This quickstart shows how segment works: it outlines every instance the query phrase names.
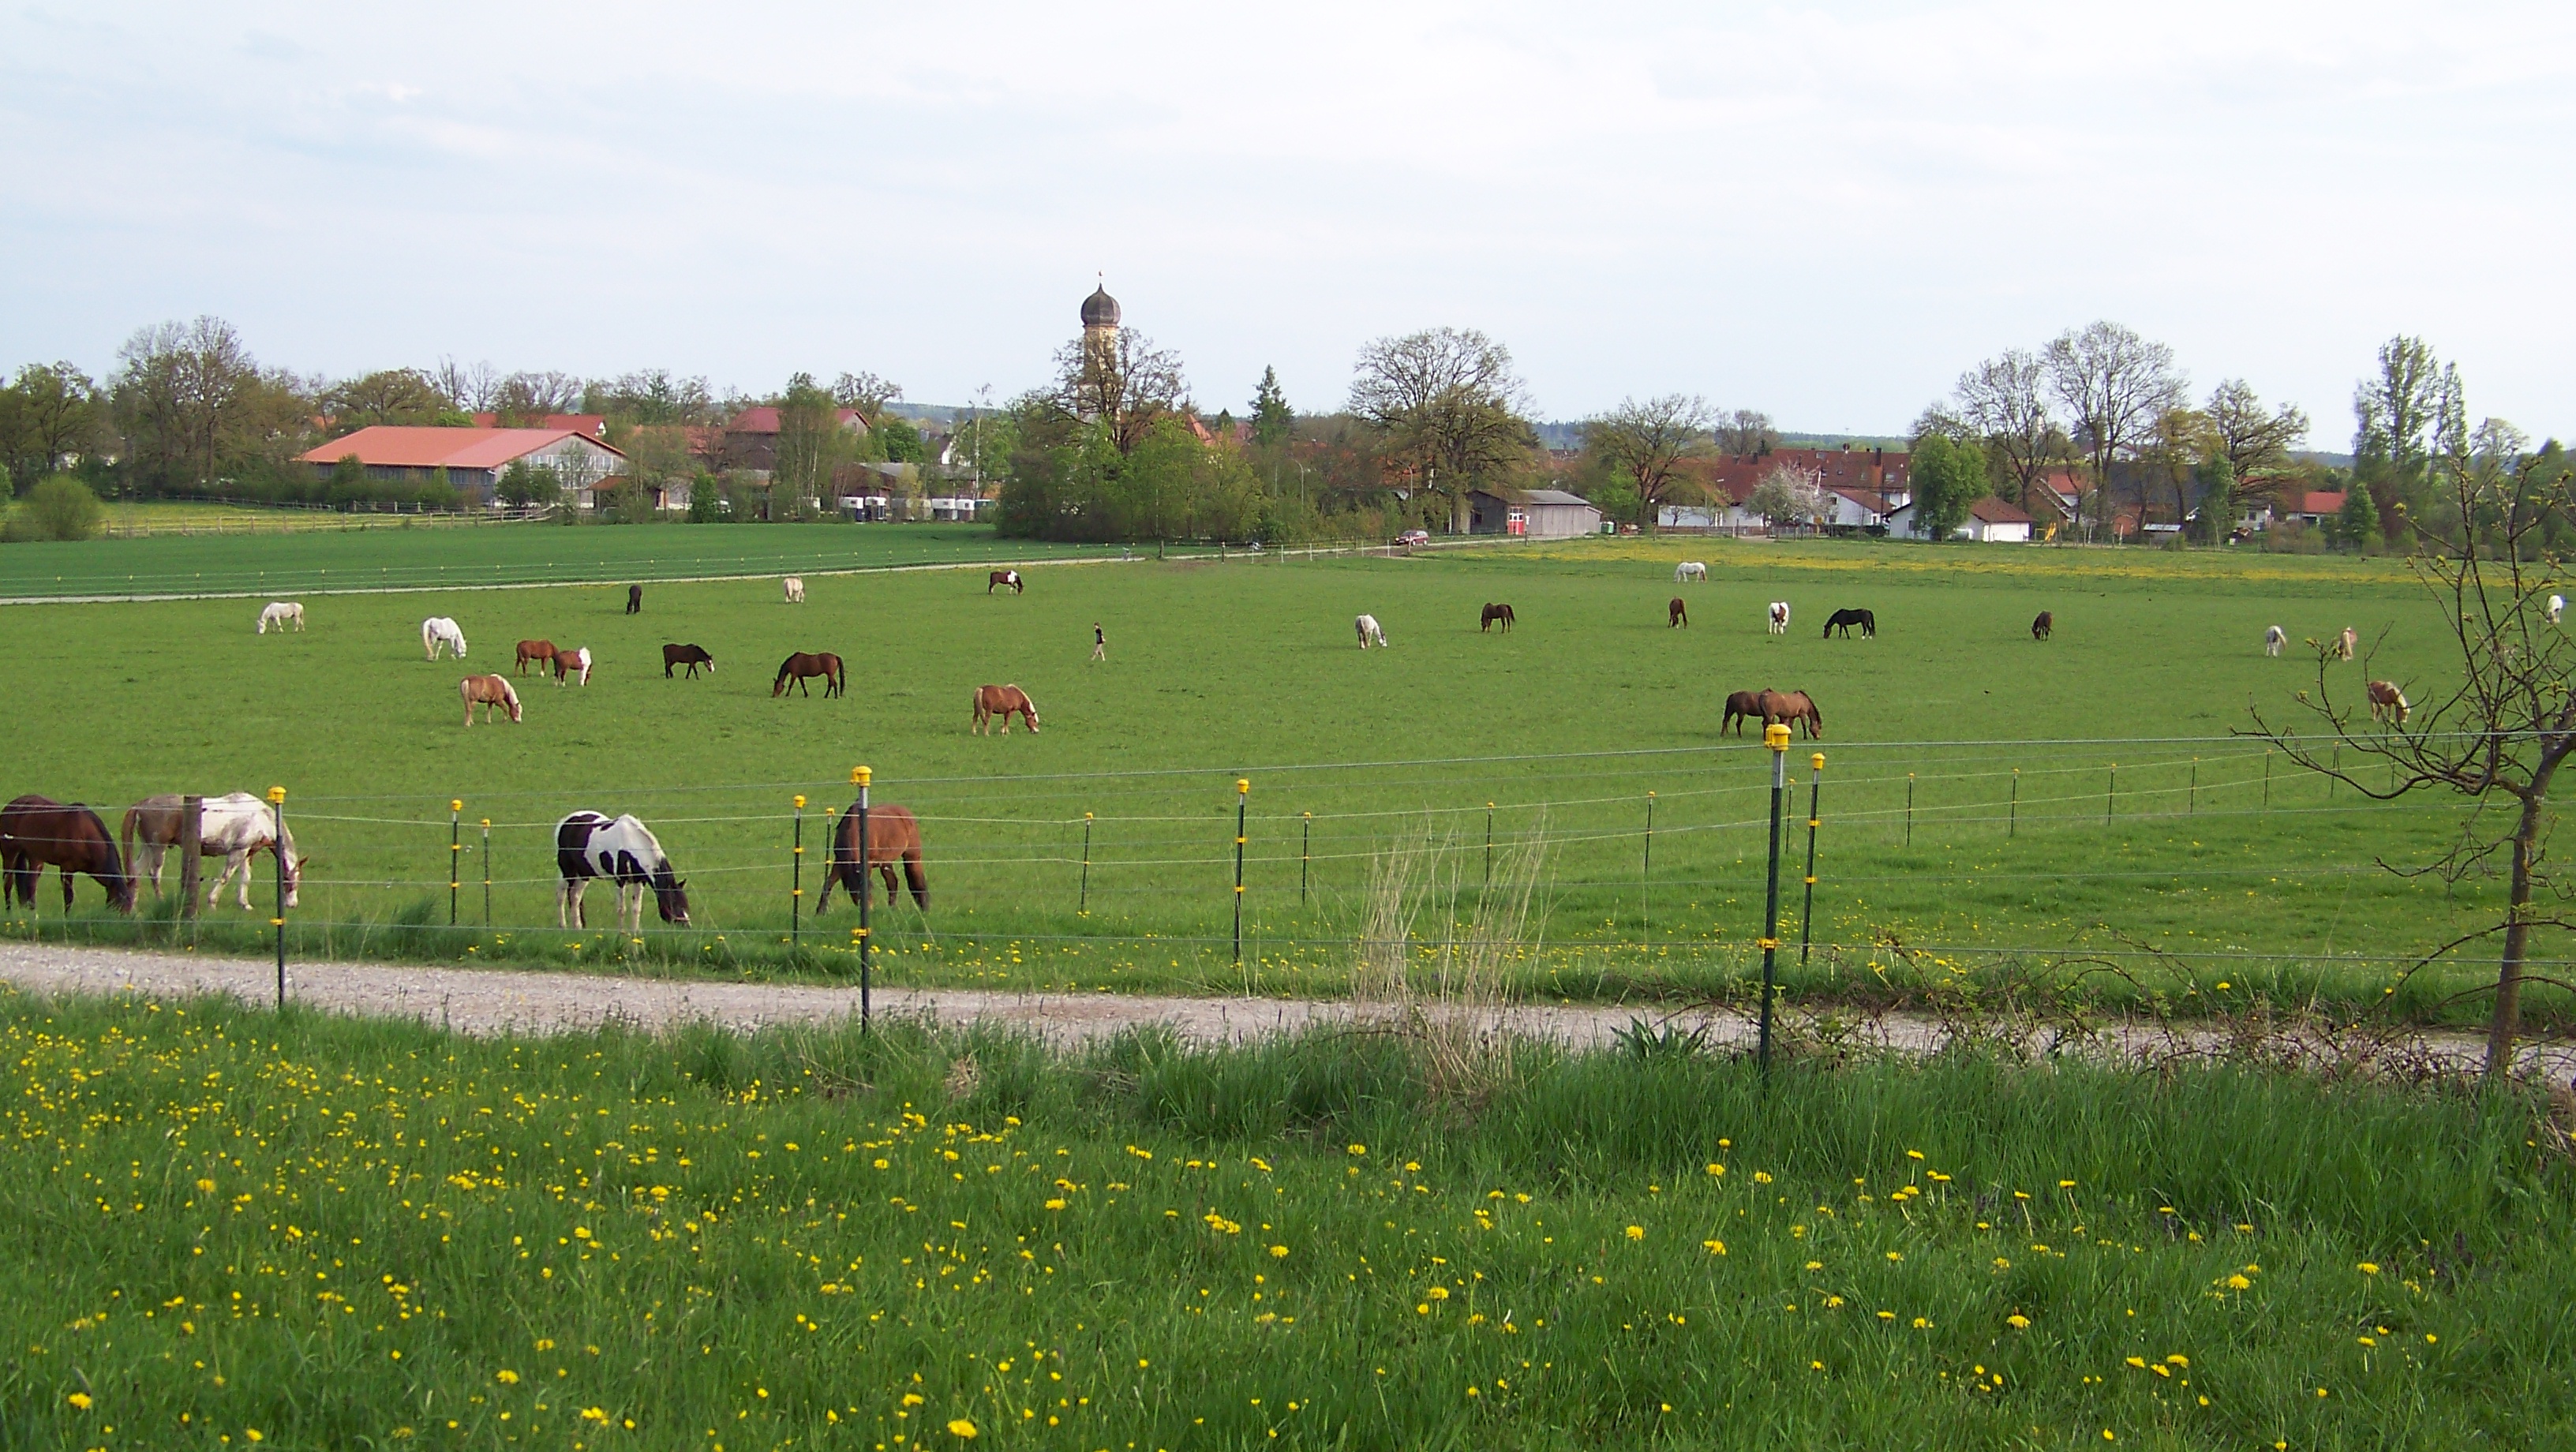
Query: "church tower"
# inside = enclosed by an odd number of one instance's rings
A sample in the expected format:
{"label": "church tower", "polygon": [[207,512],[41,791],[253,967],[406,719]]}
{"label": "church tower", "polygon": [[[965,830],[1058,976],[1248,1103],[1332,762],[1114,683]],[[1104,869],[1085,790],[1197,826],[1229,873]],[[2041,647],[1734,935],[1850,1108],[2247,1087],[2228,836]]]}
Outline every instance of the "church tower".
{"label": "church tower", "polygon": [[1118,369],[1118,346],[1121,328],[1121,310],[1117,300],[1105,291],[1105,279],[1081,305],[1084,414],[1086,418],[1098,417],[1103,411],[1104,395],[1115,388]]}

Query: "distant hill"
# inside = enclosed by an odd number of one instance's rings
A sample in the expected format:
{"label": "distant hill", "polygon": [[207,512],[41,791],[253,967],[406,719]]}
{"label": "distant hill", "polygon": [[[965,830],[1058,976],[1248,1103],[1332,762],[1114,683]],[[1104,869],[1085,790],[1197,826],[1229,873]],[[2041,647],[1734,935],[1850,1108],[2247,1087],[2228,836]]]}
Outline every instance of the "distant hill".
{"label": "distant hill", "polygon": [[[1902,450],[1909,446],[1909,440],[1901,436],[1886,436],[1861,433],[1816,433],[1783,431],[1779,437],[1783,446],[1811,448],[1838,448],[1847,443],[1856,448],[1882,447]],[[1548,421],[1535,426],[1542,444],[1550,449],[1575,450],[1581,447],[1581,423],[1577,421]]]}

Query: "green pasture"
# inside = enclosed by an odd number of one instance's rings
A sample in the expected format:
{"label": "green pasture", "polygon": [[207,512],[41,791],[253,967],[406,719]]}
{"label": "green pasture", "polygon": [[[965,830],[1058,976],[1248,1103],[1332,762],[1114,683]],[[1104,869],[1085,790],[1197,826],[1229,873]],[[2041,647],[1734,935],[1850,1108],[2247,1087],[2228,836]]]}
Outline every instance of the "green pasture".
{"label": "green pasture", "polygon": [[[1519,963],[1524,991],[1572,999],[1739,997],[1757,969],[1769,771],[1757,734],[1720,735],[1720,703],[1732,688],[1806,689],[1822,705],[1827,738],[1796,744],[1786,937],[1798,944],[1810,752],[1826,753],[1811,950],[1782,966],[1791,991],[1881,1003],[1984,990],[2207,1008],[2322,1001],[2441,1022],[2479,1019],[2485,961],[2406,966],[2494,910],[2492,884],[2397,878],[2378,864],[2426,860],[2462,825],[2463,803],[2427,797],[2373,804],[2230,735],[2317,682],[2303,639],[2359,628],[2370,671],[2428,697],[2443,677],[2439,621],[2400,567],[2381,562],[2036,549],[1611,541],[1429,557],[1033,566],[1025,596],[987,595],[980,574],[936,571],[812,579],[801,607],[761,580],[655,586],[632,618],[616,586],[312,597],[306,634],[254,637],[255,601],[16,605],[4,616],[15,712],[5,787],[116,808],[151,791],[289,788],[289,822],[314,860],[291,946],[297,953],[618,964],[634,971],[848,973],[849,908],[807,911],[853,765],[925,820],[932,908],[880,911],[879,968],[898,982],[1327,994],[1343,988],[1373,858],[1408,838],[1441,855],[1443,891],[1413,923],[1423,941],[1472,910],[1493,841],[1544,840],[1538,933]],[[690,882],[695,928],[622,941],[597,890],[588,935],[555,929],[549,825],[579,806],[644,816]],[[591,647],[600,664],[586,690],[523,680],[524,724],[461,727],[462,670],[508,671],[517,638]],[[850,665],[849,698],[770,697],[771,672],[790,650],[837,651]],[[984,682],[1019,682],[1042,709],[1042,734],[969,735],[970,693]],[[471,659],[425,663],[416,625],[433,612],[463,624]],[[1248,781],[1242,960],[1234,956],[1236,779]],[[666,681],[657,666],[665,640],[706,646],[716,675]],[[1878,638],[1819,639],[1824,616],[1846,603],[1877,612]],[[794,796],[806,795],[804,902],[790,938]],[[456,931],[449,931],[450,799],[464,800]],[[226,906],[200,940],[247,947],[244,914]],[[1350,621],[1363,610],[1384,622],[1390,649],[1357,650]],[[1485,601],[1515,605],[1516,632],[1478,633]],[[2331,689],[2357,698],[2365,664],[2330,666]],[[52,885],[18,933],[56,931]],[[1674,560],[1707,558],[1707,584],[1674,586]],[[1768,599],[1794,605],[1786,637],[1762,629]],[[2294,642],[2277,661],[2258,642],[2278,622]],[[652,530],[555,531],[560,538],[650,537]],[[1665,602],[1678,593],[1693,623],[1667,629]],[[1094,622],[1107,631],[1108,661],[1088,662]],[[2040,609],[2055,613],[2054,640],[2028,636]]]}
{"label": "green pasture", "polygon": [[0,551],[0,598],[218,594],[269,595],[303,592],[658,580],[874,569],[912,565],[1115,557],[1118,549],[1000,540],[988,525],[848,525],[576,526],[550,522],[418,523],[388,517],[361,529],[283,531],[251,536],[216,534],[13,544]]}
{"label": "green pasture", "polygon": [[2558,1448],[2576,1438],[2568,1157],[2538,1103],[2208,1065],[2157,1075],[1977,1059],[1778,1069],[1670,1051],[1568,1057],[1526,1046],[1478,1083],[1435,1092],[1400,1036],[1328,1034],[1209,1052],[1138,1034],[1074,1054],[914,1027],[468,1041],[421,1026],[251,1012],[221,1002],[43,1001],[0,996],[0,1061],[14,1172],[0,1182],[0,1227],[20,1249],[0,1271],[0,1441],[19,1448],[957,1449],[1282,1448]]}

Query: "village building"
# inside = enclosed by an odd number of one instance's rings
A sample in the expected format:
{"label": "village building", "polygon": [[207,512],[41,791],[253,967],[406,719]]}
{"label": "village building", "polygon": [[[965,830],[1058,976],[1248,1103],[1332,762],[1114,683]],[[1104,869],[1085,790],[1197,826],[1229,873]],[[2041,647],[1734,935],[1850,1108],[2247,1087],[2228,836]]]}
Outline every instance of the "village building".
{"label": "village building", "polygon": [[1601,533],[1600,509],[1571,492],[1553,489],[1503,491],[1475,489],[1466,493],[1463,502],[1469,534],[1498,534],[1546,539],[1570,538]]}
{"label": "village building", "polygon": [[575,507],[589,507],[594,489],[606,487],[626,470],[624,453],[579,430],[380,425],[362,429],[307,451],[296,460],[312,469],[317,479],[328,479],[344,459],[355,459],[372,481],[425,486],[442,478],[471,504],[489,506],[497,503],[497,487],[504,472],[518,462],[551,470]]}

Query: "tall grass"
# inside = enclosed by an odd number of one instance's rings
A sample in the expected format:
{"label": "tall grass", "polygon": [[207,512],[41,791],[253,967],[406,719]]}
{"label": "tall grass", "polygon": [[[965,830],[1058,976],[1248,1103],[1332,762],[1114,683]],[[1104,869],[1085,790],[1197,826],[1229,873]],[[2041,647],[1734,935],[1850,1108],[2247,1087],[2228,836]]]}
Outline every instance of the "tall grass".
{"label": "tall grass", "polygon": [[1327,1033],[1212,1049],[1145,1032],[1077,1051],[922,1025],[473,1041],[422,1028],[189,1002],[0,1000],[5,1116],[18,1172],[0,1183],[0,1221],[21,1249],[0,1272],[0,1441],[12,1446],[356,1446],[965,1447],[1105,1447],[2050,1446],[2547,1447],[2576,1436],[2576,1229],[2569,1164],[2538,1103],[2211,1066],[2151,1075],[1955,1056],[1775,1073],[1707,1054],[1582,1055],[1522,1044],[1512,1077],[1465,1111],[1402,1035]]}

